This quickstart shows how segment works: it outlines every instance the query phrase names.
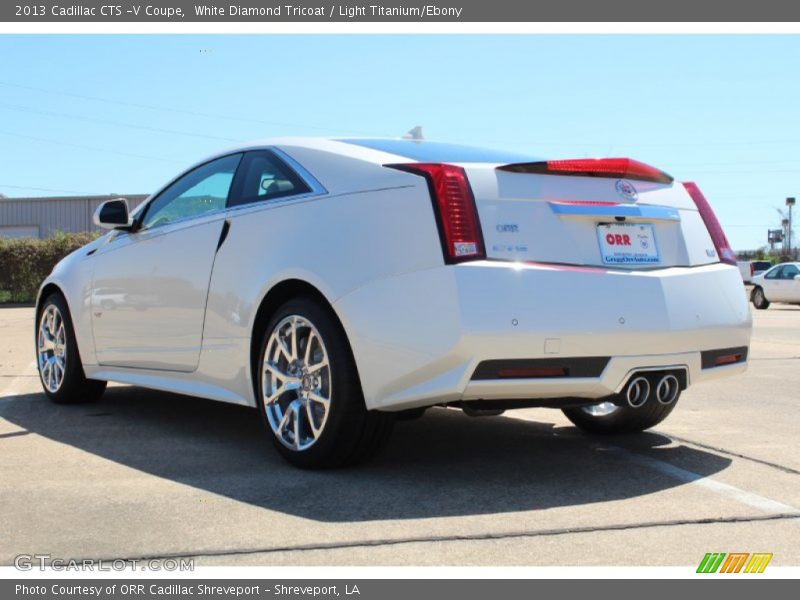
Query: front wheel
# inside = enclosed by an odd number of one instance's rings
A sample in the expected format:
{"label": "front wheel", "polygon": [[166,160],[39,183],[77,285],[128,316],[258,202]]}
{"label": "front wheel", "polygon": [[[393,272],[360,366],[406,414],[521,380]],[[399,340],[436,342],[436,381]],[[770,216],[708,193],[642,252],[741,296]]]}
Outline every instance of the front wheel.
{"label": "front wheel", "polygon": [[562,411],[565,415],[574,425],[587,432],[608,434],[641,432],[662,422],[673,410],[677,402],[677,397],[672,403],[665,405],[655,401],[649,401],[639,408],[632,408],[628,406],[618,406],[609,402],[588,406],[567,408]]}
{"label": "front wheel", "polygon": [[756,309],[763,310],[768,308],[771,303],[767,300],[763,290],[761,287],[755,287],[752,293],[752,301]]}
{"label": "front wheel", "polygon": [[83,370],[70,315],[66,302],[61,294],[53,293],[45,299],[38,314],[36,336],[37,365],[40,379],[44,392],[53,402],[65,404],[91,402],[99,399],[106,387],[106,382],[86,378]]}
{"label": "front wheel", "polygon": [[365,461],[376,453],[388,438],[393,422],[392,414],[366,410],[355,362],[341,326],[327,308],[308,298],[296,298],[285,303],[274,313],[262,335],[257,375],[259,407],[263,421],[276,448],[283,457],[295,466],[311,469],[340,467]]}

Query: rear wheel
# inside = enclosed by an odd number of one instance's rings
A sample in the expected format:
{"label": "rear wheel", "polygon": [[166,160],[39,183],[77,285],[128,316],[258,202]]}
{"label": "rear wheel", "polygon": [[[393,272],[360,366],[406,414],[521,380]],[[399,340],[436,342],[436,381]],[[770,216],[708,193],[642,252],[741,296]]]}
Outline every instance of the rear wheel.
{"label": "rear wheel", "polygon": [[752,301],[755,307],[756,308],[761,310],[769,308],[770,303],[767,299],[762,288],[760,287],[755,287],[752,293]]}
{"label": "rear wheel", "polygon": [[102,395],[106,387],[106,382],[86,378],[82,367],[73,326],[66,302],[61,294],[55,293],[47,297],[41,306],[37,321],[36,342],[38,372],[45,394],[55,403],[79,403],[96,401]]}
{"label": "rear wheel", "polygon": [[273,315],[262,335],[257,375],[259,406],[263,421],[276,448],[283,457],[295,466],[311,469],[340,467],[365,461],[375,454],[389,437],[394,420],[391,414],[366,409],[354,360],[343,330],[327,308],[308,298],[296,298],[285,303]]}
{"label": "rear wheel", "polygon": [[662,422],[673,410],[677,402],[677,397],[672,403],[665,405],[655,401],[649,401],[639,408],[633,408],[626,406],[618,406],[609,402],[590,406],[569,408],[563,409],[563,414],[575,425],[586,432],[608,434],[641,432]]}

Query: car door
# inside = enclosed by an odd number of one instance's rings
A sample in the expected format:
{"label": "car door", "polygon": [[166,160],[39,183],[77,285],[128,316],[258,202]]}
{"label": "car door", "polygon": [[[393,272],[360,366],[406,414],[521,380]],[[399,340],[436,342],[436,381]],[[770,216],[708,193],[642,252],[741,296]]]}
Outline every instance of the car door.
{"label": "car door", "polygon": [[783,269],[783,265],[778,265],[766,272],[761,283],[766,297],[771,302],[779,301],[780,295],[780,284],[781,282],[780,275]]}
{"label": "car door", "polygon": [[225,222],[225,208],[241,154],[222,157],[204,164],[181,176],[152,199],[139,215],[131,232],[114,232],[109,242],[96,251],[94,258],[94,272],[91,297],[93,330],[97,359],[100,365],[190,372],[195,370],[199,362],[208,289],[215,257]]}
{"label": "car door", "polygon": [[794,264],[786,264],[781,272],[782,284],[784,286],[783,297],[785,302],[800,302],[800,279],[796,279],[800,274],[800,268]]}

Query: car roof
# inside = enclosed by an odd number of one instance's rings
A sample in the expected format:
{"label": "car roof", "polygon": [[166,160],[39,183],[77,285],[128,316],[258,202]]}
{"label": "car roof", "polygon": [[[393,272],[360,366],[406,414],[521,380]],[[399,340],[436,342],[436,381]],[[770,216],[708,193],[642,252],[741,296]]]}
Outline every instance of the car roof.
{"label": "car roof", "polygon": [[398,138],[342,137],[279,137],[258,139],[230,147],[204,159],[201,163],[222,156],[236,152],[274,147],[281,149],[296,148],[304,148],[329,152],[361,160],[382,164],[393,161],[476,163],[504,164],[536,161],[542,158],[523,153],[492,149],[471,145],[454,144],[429,140],[417,140]]}
{"label": "car roof", "polygon": [[421,162],[492,163],[499,163],[506,164],[510,163],[533,162],[541,159],[532,155],[527,154],[460,144],[447,143],[435,141],[403,139],[369,138],[345,138],[336,140],[344,143],[372,149],[393,154]]}

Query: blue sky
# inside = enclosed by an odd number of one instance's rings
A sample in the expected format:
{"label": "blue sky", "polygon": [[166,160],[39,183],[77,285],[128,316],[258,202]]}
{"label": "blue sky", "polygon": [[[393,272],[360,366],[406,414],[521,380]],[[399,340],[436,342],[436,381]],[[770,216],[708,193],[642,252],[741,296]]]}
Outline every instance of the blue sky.
{"label": "blue sky", "polygon": [[629,156],[656,165],[682,180],[696,180],[712,203],[736,250],[766,245],[766,228],[777,227],[786,196],[800,196],[800,36],[615,36],[611,35],[399,36],[360,35],[164,36],[4,36],[0,37],[0,192],[8,196],[150,192],[190,163],[236,141],[276,135],[356,135],[399,136],[415,125],[422,125],[427,138],[518,150],[546,157]]}

